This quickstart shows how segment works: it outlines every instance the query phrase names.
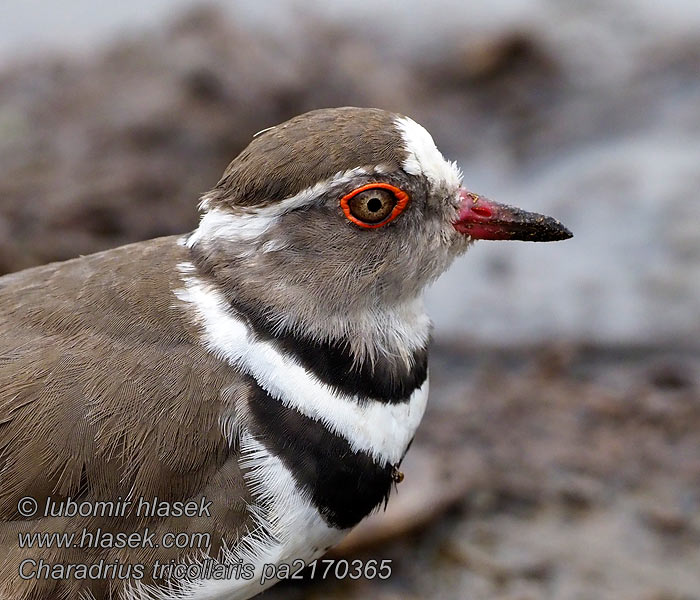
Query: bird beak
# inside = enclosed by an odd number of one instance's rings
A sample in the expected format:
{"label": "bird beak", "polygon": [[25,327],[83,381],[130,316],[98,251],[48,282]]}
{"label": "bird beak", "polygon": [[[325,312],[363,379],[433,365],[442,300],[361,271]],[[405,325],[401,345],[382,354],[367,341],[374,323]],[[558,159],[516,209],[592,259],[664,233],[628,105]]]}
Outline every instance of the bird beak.
{"label": "bird beak", "polygon": [[574,236],[563,224],[553,218],[535,213],[527,212],[520,209],[488,200],[461,188],[459,192],[461,202],[457,219],[453,224],[456,230],[475,239],[500,240],[517,240],[542,242],[564,240]]}

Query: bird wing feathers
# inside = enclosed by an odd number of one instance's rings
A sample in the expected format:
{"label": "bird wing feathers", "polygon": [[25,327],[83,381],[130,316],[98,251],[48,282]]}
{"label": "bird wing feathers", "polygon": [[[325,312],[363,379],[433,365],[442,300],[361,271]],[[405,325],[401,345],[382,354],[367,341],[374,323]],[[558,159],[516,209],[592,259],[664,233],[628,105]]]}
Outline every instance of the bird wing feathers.
{"label": "bird wing feathers", "polygon": [[[99,598],[100,582],[21,581],[16,572],[23,558],[86,562],[123,557],[117,549],[19,549],[17,533],[94,530],[100,527],[115,531],[139,531],[145,523],[136,517],[41,517],[48,499],[103,500],[154,498],[169,502],[205,497],[212,502],[210,515],[189,521],[186,528],[212,532],[212,552],[215,556],[223,537],[230,545],[246,525],[248,496],[237,459],[237,448],[221,432],[221,417],[235,410],[234,401],[246,384],[234,370],[208,353],[197,341],[197,334],[172,291],[178,287],[176,264],[182,260],[182,250],[171,237],[146,244],[140,244],[0,278],[0,595],[9,590],[13,598],[76,597],[81,585],[90,585]],[[177,558],[176,554],[145,547],[129,555],[129,561]],[[37,500],[39,518],[27,519],[18,514],[17,501],[28,496]],[[185,526],[182,520],[163,518],[149,522],[151,529],[179,531]]]}

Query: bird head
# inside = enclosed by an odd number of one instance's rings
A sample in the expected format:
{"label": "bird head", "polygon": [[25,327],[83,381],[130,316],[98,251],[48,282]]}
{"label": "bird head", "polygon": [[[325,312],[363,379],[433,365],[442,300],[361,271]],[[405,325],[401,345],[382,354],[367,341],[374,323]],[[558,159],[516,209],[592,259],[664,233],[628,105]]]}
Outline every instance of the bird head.
{"label": "bird head", "polygon": [[348,323],[371,315],[413,306],[426,286],[436,278],[477,239],[548,241],[570,238],[572,234],[555,219],[492,202],[462,188],[462,175],[455,163],[445,160],[426,130],[410,118],[383,110],[348,107],[316,110],[260,132],[230,164],[216,187],[203,196],[200,206],[203,212],[200,226],[187,240],[199,268],[205,270],[232,299],[261,311],[278,326],[348,334]]}

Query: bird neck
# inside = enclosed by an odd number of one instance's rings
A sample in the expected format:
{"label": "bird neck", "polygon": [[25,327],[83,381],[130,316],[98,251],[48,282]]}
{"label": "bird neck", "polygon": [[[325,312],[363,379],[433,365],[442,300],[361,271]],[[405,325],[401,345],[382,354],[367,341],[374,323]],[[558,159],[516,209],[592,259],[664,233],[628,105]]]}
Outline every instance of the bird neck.
{"label": "bird neck", "polygon": [[256,267],[254,257],[248,256],[226,261],[200,244],[190,247],[191,262],[184,266],[184,277],[195,277],[199,282],[211,287],[225,300],[228,309],[241,316],[261,335],[272,338],[288,338],[316,347],[325,347],[329,350],[342,348],[353,363],[385,361],[410,368],[415,364],[416,354],[425,351],[429,343],[431,323],[424,309],[422,295],[416,295],[389,303],[372,289],[363,289],[364,293],[328,294],[313,285],[298,283],[286,273],[264,271]]}

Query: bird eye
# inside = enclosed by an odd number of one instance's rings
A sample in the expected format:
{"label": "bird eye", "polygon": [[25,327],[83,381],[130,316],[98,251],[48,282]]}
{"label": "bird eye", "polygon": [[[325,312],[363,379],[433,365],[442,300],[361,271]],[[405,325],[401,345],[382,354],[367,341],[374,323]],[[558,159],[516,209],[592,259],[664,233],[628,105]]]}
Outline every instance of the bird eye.
{"label": "bird eye", "polygon": [[372,224],[378,223],[386,219],[390,214],[397,202],[397,200],[393,193],[385,189],[379,188],[372,188],[358,193],[349,200],[348,204],[351,214],[358,219],[364,222]]}
{"label": "bird eye", "polygon": [[356,189],[341,199],[341,206],[347,218],[354,223],[366,228],[375,228],[380,227],[397,217],[407,205],[409,198],[405,192],[391,185],[383,183],[372,183]]}

